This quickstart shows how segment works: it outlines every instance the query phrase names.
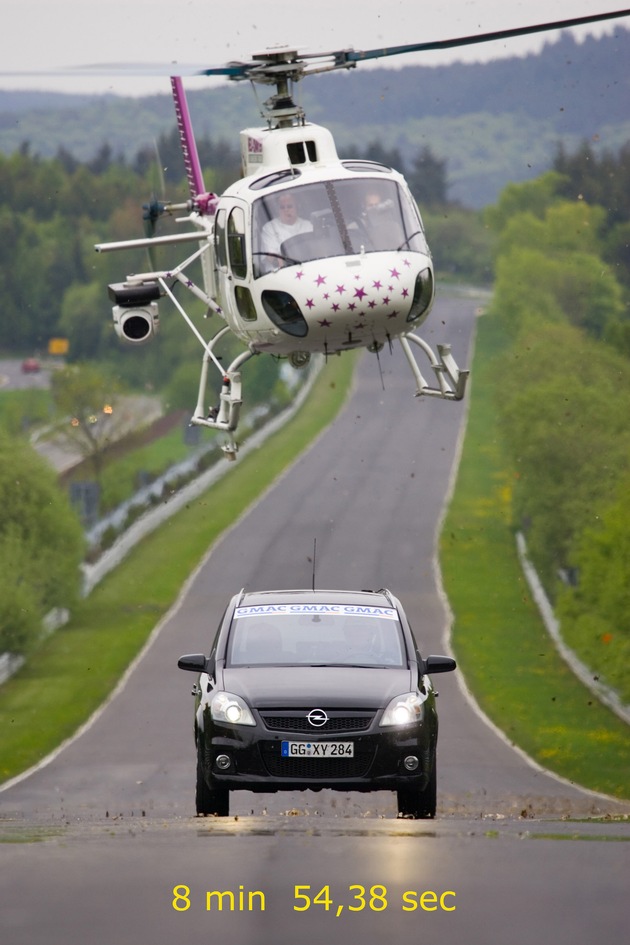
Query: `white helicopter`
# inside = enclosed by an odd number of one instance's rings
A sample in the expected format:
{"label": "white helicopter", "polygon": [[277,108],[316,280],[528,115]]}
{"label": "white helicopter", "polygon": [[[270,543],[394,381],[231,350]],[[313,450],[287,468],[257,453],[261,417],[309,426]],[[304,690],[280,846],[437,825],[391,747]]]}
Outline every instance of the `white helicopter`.
{"label": "white helicopter", "polygon": [[[347,50],[302,56],[294,49],[267,50],[251,60],[201,72],[275,87],[275,93],[261,107],[266,126],[241,131],[242,177],[220,196],[206,192],[181,75],[170,78],[190,194],[187,204],[155,204],[148,213],[186,211],[182,220],[193,227],[182,234],[95,245],[98,252],[171,244],[194,244],[194,251],[170,270],[135,273],[108,288],[118,337],[136,346],[149,340],[159,331],[158,301],[167,297],[199,341],[203,351],[198,397],[190,424],[224,431],[228,437],[223,449],[228,459],[235,459],[238,447],[234,438],[242,402],[241,367],[261,352],[288,358],[293,366],[304,367],[317,352],[326,356],[362,347],[376,353],[398,339],[416,382],[415,396],[433,396],[456,401],[463,399],[469,371],[458,368],[448,344],[437,344],[437,353],[415,332],[431,311],[435,289],[433,265],[420,214],[403,176],[388,166],[364,160],[340,160],[330,131],[308,122],[293,97],[293,85],[307,75],[354,67],[361,61],[415,51],[462,46],[626,16],[630,9],[456,39],[366,51]],[[172,290],[179,282],[225,323],[207,341]],[[215,353],[218,342],[230,331],[245,345],[226,370]],[[219,372],[221,387],[218,406],[208,408],[206,387],[210,365]],[[412,345],[425,354],[433,376],[430,384],[419,369]],[[200,260],[204,286],[190,279],[190,267]]]}

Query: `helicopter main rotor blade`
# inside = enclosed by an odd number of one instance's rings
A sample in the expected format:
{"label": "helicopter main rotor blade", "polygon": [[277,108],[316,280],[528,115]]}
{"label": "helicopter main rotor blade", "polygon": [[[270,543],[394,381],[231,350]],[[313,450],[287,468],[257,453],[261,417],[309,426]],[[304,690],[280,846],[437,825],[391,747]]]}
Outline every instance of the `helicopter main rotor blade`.
{"label": "helicopter main rotor blade", "polygon": [[[234,80],[248,79],[266,81],[277,71],[290,71],[293,66],[293,79],[314,72],[330,71],[343,68],[352,68],[359,62],[416,52],[443,50],[562,29],[630,16],[630,9],[614,11],[495,31],[448,39],[359,51],[350,49],[300,55],[296,52],[290,52],[291,59],[282,61],[280,53],[276,65],[264,57],[247,62],[231,62],[224,66],[204,69],[197,74],[209,76],[225,76]],[[309,69],[304,65],[307,60],[316,60],[322,65]],[[332,60],[327,66],[325,60]]]}
{"label": "helicopter main rotor blade", "polygon": [[419,51],[427,51],[440,50],[494,41],[542,32],[557,30],[602,21],[624,17],[630,15],[630,9],[566,19],[548,23],[508,29],[450,39],[361,51],[349,50],[331,54],[342,58],[341,67],[347,63],[352,64],[362,61]]}
{"label": "helicopter main rotor blade", "polygon": [[[108,63],[19,72],[0,70],[0,76],[103,75],[154,76],[163,75],[173,77],[196,76],[222,76],[236,81],[245,79],[273,84],[281,73],[294,80],[306,75],[321,72],[353,68],[359,62],[417,52],[433,51],[461,47],[580,26],[630,16],[630,8],[608,12],[447,39],[365,50],[345,49],[325,52],[300,54],[297,50],[287,51],[284,58],[282,50],[269,51],[246,62],[234,61],[221,66],[202,68],[197,65],[173,62],[169,64],[145,63]],[[307,66],[310,60],[314,66]]]}

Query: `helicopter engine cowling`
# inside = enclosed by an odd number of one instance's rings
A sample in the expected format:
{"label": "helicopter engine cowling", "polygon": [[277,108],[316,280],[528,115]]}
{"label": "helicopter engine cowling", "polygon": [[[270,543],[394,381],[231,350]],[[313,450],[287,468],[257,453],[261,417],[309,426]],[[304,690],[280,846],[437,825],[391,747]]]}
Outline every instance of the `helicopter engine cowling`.
{"label": "helicopter engine cowling", "polygon": [[158,300],[160,296],[159,284],[151,282],[138,285],[123,284],[113,284],[108,287],[109,298],[116,303],[112,309],[115,330],[118,338],[131,344],[142,344],[152,339],[157,333],[159,329]]}

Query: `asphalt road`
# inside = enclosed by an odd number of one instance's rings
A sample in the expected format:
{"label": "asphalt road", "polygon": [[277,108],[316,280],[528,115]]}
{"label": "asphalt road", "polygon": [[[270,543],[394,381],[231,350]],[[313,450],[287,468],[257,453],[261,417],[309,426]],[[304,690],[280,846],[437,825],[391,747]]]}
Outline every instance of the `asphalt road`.
{"label": "asphalt road", "polygon": [[[623,807],[555,779],[529,764],[483,721],[466,695],[458,673],[439,678],[440,725],[438,819],[428,822],[397,820],[393,794],[349,795],[330,792],[265,795],[235,794],[228,820],[195,819],[191,677],[176,670],[177,655],[206,649],[229,596],[240,588],[311,586],[315,539],[317,587],[390,587],[404,602],[425,654],[445,652],[447,618],[434,563],[435,538],[465,412],[463,405],[414,398],[411,374],[399,357],[382,357],[382,381],[374,358],[363,359],[354,394],[335,423],[210,552],[118,693],[81,736],[44,767],[0,795],[0,825],[8,842],[1,845],[3,941],[10,945],[53,945],[74,940],[85,945],[228,941],[233,945],[286,945],[355,940],[374,944],[388,938],[420,940],[429,935],[444,945],[530,945],[533,939],[560,945],[621,941],[627,930],[628,826],[612,821],[581,823],[562,818],[618,813]],[[464,364],[476,315],[474,301],[441,301],[432,314],[433,341],[452,340],[456,359]],[[214,891],[234,894],[232,910],[229,897],[206,896]]]}
{"label": "asphalt road", "polygon": [[22,361],[15,359],[6,359],[0,358],[0,390],[21,390],[29,388],[35,388],[40,389],[48,387],[50,382],[50,369],[47,364],[43,364],[40,371],[32,373],[29,372],[25,373],[21,369]]}

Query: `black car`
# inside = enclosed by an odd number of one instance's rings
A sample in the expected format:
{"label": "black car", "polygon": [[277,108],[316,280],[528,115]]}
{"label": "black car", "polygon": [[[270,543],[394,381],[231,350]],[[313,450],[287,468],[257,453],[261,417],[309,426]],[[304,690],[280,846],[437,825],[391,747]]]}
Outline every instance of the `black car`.
{"label": "black car", "polygon": [[430,675],[455,670],[455,660],[444,656],[422,657],[401,604],[387,589],[376,592],[285,590],[238,594],[231,599],[208,655],[200,654],[181,656],[178,667],[201,674],[193,690],[196,699],[194,728],[197,751],[196,813],[228,816],[230,789],[263,792],[330,789],[348,791],[396,790],[399,814],[419,818],[434,818],[436,809],[436,752],[438,720]]}

